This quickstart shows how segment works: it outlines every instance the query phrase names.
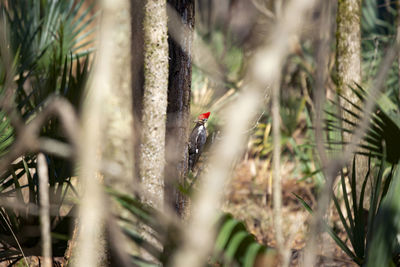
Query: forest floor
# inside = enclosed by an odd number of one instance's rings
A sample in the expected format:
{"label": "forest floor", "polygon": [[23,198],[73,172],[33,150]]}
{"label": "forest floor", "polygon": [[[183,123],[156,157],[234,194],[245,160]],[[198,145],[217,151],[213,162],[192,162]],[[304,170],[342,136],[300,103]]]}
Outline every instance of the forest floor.
{"label": "forest floor", "polygon": [[[271,172],[267,162],[255,159],[248,159],[237,165],[235,172],[226,192],[223,208],[225,212],[233,213],[234,217],[245,222],[250,232],[255,235],[256,239],[260,242],[271,247],[276,247],[273,222],[272,201],[272,194]],[[285,163],[282,169],[282,212],[283,222],[282,226],[286,241],[292,251],[291,263],[290,266],[299,266],[305,246],[307,232],[309,228],[310,215],[296,198],[294,193],[300,196],[312,207],[316,207],[315,186],[312,182],[303,181],[299,181],[291,174],[295,166],[290,161]],[[324,233],[319,237],[318,260],[317,266],[357,266],[336,244],[328,234]],[[328,215],[330,220],[337,230],[342,239],[345,240],[345,234],[340,223],[339,217],[331,206]]]}

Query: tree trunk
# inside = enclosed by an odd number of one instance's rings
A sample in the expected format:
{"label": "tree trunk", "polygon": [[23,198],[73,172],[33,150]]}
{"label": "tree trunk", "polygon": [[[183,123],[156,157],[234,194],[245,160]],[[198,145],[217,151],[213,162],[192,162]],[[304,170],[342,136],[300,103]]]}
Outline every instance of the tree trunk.
{"label": "tree trunk", "polygon": [[131,77],[130,62],[131,64],[130,54],[131,30],[130,23],[131,19],[130,14],[130,1],[123,0],[116,10],[114,10],[113,27],[112,35],[113,43],[112,65],[110,67],[110,83],[106,85],[107,89],[104,106],[107,117],[105,132],[106,136],[103,154],[106,161],[116,163],[120,168],[121,175],[112,176],[105,174],[105,184],[112,186],[116,190],[129,194],[133,193],[132,182],[132,178],[134,173],[133,144],[133,127]]}
{"label": "tree trunk", "polygon": [[352,93],[349,87],[361,82],[361,30],[360,26],[361,10],[361,0],[339,0],[338,4],[337,21],[337,58],[338,86],[338,90],[343,93],[346,97],[350,97],[354,101],[358,100]]}
{"label": "tree trunk", "polygon": [[[359,105],[360,101],[352,91],[351,87],[355,88],[356,84],[361,84],[361,0],[338,0],[337,25],[337,53],[336,57],[338,80],[338,91],[340,92],[353,103]],[[357,169],[356,167],[357,182],[360,186],[356,187],[361,189],[368,164],[368,160],[366,157],[357,155],[356,163]],[[341,106],[354,112],[357,113],[357,110],[350,104],[342,100]],[[348,143],[351,139],[351,134],[343,133],[343,140]],[[354,119],[343,111],[343,117],[352,121]],[[349,128],[351,126],[342,121],[345,127]]]}
{"label": "tree trunk", "polygon": [[[188,171],[188,139],[190,120],[190,102],[191,82],[192,68],[191,63],[194,21],[194,9],[195,5],[194,0],[168,0],[169,5],[175,9],[180,16],[182,23],[190,30],[177,42],[170,35],[168,39],[169,47],[169,74],[168,97],[167,122],[166,147],[166,190],[166,200],[168,204],[172,205],[181,216],[185,218],[188,214],[189,199],[180,193],[176,188],[177,183],[183,183]],[[169,24],[169,28],[178,26]]]}
{"label": "tree trunk", "polygon": [[136,180],[139,180],[140,174],[139,168],[140,158],[140,147],[142,131],[141,132],[142,109],[143,103],[144,69],[143,71],[144,57],[144,36],[143,29],[144,7],[144,1],[131,1],[131,28],[132,32],[131,39],[131,61],[133,106],[133,111],[135,123],[134,124],[134,169],[135,171],[134,176]]}
{"label": "tree trunk", "polygon": [[165,146],[165,130],[167,103],[168,77],[168,51],[166,1],[147,0],[145,4],[144,19],[143,30],[144,28],[144,88],[142,118],[142,137],[140,157],[140,177],[143,183],[143,187],[146,191],[143,197],[144,201],[156,208],[162,209],[164,200],[164,180]]}
{"label": "tree trunk", "polygon": [[[396,5],[397,3],[397,34],[397,38],[400,38],[400,0],[397,0]],[[398,87],[399,85],[398,92],[398,97],[400,100],[400,52],[398,52],[398,56],[397,60],[398,66]]]}
{"label": "tree trunk", "polygon": [[79,150],[79,178],[83,189],[79,214],[79,229],[75,229],[65,256],[70,256],[72,248],[74,258],[69,264],[73,266],[107,266],[107,254],[105,250],[106,239],[104,232],[104,207],[105,203],[101,185],[103,181],[122,190],[129,181],[116,180],[110,181],[106,171],[104,178],[99,172],[103,172],[102,159],[115,162],[120,165],[121,172],[128,177],[133,175],[132,140],[132,120],[130,72],[130,15],[129,11],[130,2],[126,0],[102,1],[102,16],[99,46],[91,85],[88,89],[83,108],[81,143]]}

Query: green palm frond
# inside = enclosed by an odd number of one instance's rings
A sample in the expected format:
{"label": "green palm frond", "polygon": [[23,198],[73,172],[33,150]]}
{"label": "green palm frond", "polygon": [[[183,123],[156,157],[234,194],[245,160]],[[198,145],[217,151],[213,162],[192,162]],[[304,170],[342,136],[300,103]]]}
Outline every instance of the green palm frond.
{"label": "green palm frond", "polygon": [[[400,151],[397,149],[400,145],[400,141],[398,137],[400,134],[400,115],[398,107],[390,99],[386,94],[382,94],[375,102],[375,108],[371,116],[370,125],[363,137],[363,141],[359,146],[358,154],[369,155],[379,157],[383,157],[384,145],[386,150],[386,161],[393,163],[397,163],[400,158]],[[357,85],[357,87],[351,89],[358,99],[358,104],[351,101],[342,94],[339,94],[339,98],[353,107],[353,110],[341,106],[338,102],[330,101],[331,105],[341,110],[343,114],[327,109],[325,111],[326,118],[325,121],[325,128],[328,137],[334,134],[348,133],[353,134],[357,128],[360,121],[364,115],[362,106],[365,101],[368,94],[361,86]],[[343,145],[347,145],[347,143],[341,139],[331,139],[327,138],[327,148],[333,151],[340,151]]]}
{"label": "green palm frond", "polygon": [[217,238],[215,242],[214,254],[211,261],[212,264],[223,264],[223,266],[233,266],[235,262],[239,266],[250,267],[254,266],[257,257],[261,255],[270,258],[272,263],[275,257],[277,257],[277,252],[275,249],[269,248],[257,242],[254,236],[248,232],[244,223],[236,219],[230,214],[223,214],[219,221],[219,226]]}
{"label": "green palm frond", "polygon": [[400,184],[400,171],[397,167],[393,172],[392,168],[391,186],[387,188],[387,192],[385,196],[381,201],[373,224],[373,236],[372,236],[368,247],[367,260],[366,266],[398,266],[399,260],[400,245],[397,237],[400,231],[400,228],[398,223],[400,211],[400,200],[399,196]]}
{"label": "green palm frond", "polygon": [[[93,6],[86,7],[83,0],[54,1],[48,0],[37,1],[7,0],[0,5],[0,26],[5,34],[0,37],[7,41],[7,45],[1,52],[8,48],[7,55],[11,55],[12,66],[0,55],[0,101],[4,99],[5,81],[6,74],[14,73],[11,99],[16,112],[27,123],[39,113],[51,95],[60,95],[66,98],[78,109],[91,67],[88,55],[93,49],[96,15],[93,11]],[[10,225],[23,247],[37,245],[40,241],[37,236],[30,237],[26,236],[27,228],[38,227],[39,223],[38,217],[33,210],[37,209],[39,189],[36,161],[36,155],[29,153],[20,157],[4,172],[0,174],[0,197],[16,199],[20,206],[0,206],[0,212],[4,215],[0,219],[0,226]],[[52,209],[60,214],[51,216],[53,235],[60,237],[68,236],[70,214],[64,214],[70,205],[65,206],[67,200],[76,192],[71,181],[74,172],[69,161],[50,155],[46,155],[47,162],[49,169],[49,193],[52,204]],[[15,137],[15,133],[8,117],[8,111],[0,109],[0,157],[5,156]],[[65,137],[57,119],[51,119],[43,125],[40,136],[65,142]],[[58,238],[57,244],[62,244],[54,252],[63,255],[67,240]],[[0,227],[0,233],[2,240],[10,235],[9,227]],[[10,246],[15,246],[11,238]]]}
{"label": "green palm frond", "polygon": [[[348,192],[345,174],[342,170],[340,173],[340,185],[338,190],[332,193],[332,198],[342,224],[346,235],[346,239],[341,238],[335,230],[327,222],[323,221],[324,229],[332,238],[341,249],[357,264],[364,266],[368,254],[367,251],[373,239],[379,238],[383,235],[375,231],[377,222],[379,219],[379,212],[386,201],[385,198],[387,188],[393,188],[388,186],[392,181],[394,166],[387,172],[384,170],[389,170],[385,164],[385,160],[383,157],[377,162],[376,171],[371,167],[371,158],[369,158],[368,168],[365,177],[357,177],[355,157],[352,166],[352,172],[349,178],[350,192]],[[295,194],[296,197],[308,212],[313,213],[311,207],[299,196]],[[359,196],[357,194],[358,179],[362,179],[362,187]],[[366,188],[367,183],[371,183],[372,187],[368,198]],[[366,210],[365,202],[369,199],[369,210]],[[341,199],[345,205],[340,204]],[[386,251],[382,255],[387,255]],[[346,242],[347,239],[351,245]],[[381,266],[389,266],[385,264]]]}
{"label": "green palm frond", "polygon": [[[87,47],[94,42],[93,34],[96,29],[94,22],[97,16],[90,13],[93,11],[93,4],[82,11],[83,0],[77,1],[38,1],[8,0],[6,5],[2,7],[3,16],[7,18],[6,22],[10,29],[10,41],[13,52],[20,51],[20,64],[18,69],[18,73],[22,73],[25,71],[30,71],[33,66],[46,68],[52,60],[58,59],[61,66],[63,59],[71,53],[80,57],[86,55],[92,48],[88,50],[81,49]],[[53,59],[54,54],[58,57]]]}
{"label": "green palm frond", "polygon": [[89,54],[93,50],[94,32],[97,28],[95,22],[98,14],[93,14],[93,5],[83,8],[84,1],[36,1],[8,0],[6,5],[2,6],[1,11],[5,27],[9,28],[10,51],[17,56],[16,73],[16,82],[17,86],[16,99],[19,109],[25,119],[30,119],[27,115],[36,112],[36,108],[51,94],[65,94],[65,83],[72,85],[69,81],[73,78],[78,78],[77,83],[82,87],[82,76],[74,76],[71,69],[80,63],[78,59]]}

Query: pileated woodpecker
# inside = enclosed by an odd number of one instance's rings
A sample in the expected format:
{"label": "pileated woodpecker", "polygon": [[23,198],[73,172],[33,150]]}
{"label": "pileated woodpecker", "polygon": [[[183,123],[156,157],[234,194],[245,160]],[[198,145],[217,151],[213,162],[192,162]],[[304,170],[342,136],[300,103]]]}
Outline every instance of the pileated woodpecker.
{"label": "pileated woodpecker", "polygon": [[199,158],[202,152],[202,151],[207,139],[207,131],[205,125],[210,115],[210,111],[202,114],[198,116],[198,120],[190,135],[189,142],[189,169],[193,171],[193,169]]}

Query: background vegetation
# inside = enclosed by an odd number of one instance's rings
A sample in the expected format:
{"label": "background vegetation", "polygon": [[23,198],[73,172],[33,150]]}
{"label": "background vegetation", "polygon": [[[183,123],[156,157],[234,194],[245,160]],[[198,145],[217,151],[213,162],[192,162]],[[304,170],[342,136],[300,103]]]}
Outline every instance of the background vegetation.
{"label": "background vegetation", "polygon": [[[2,0],[0,14],[0,264],[23,266],[55,265],[100,266],[399,266],[400,173],[398,166],[400,155],[400,111],[399,2],[379,0],[324,2],[305,0],[170,1],[166,2],[144,1],[41,1]],[[187,137],[198,114],[211,111],[206,148],[194,172],[187,170]],[[348,52],[355,47],[360,47],[354,65],[360,64],[359,72],[354,68],[344,74],[340,62],[352,59]],[[359,39],[353,37],[344,47],[342,42],[350,33],[343,30],[350,25],[360,30]]]}

